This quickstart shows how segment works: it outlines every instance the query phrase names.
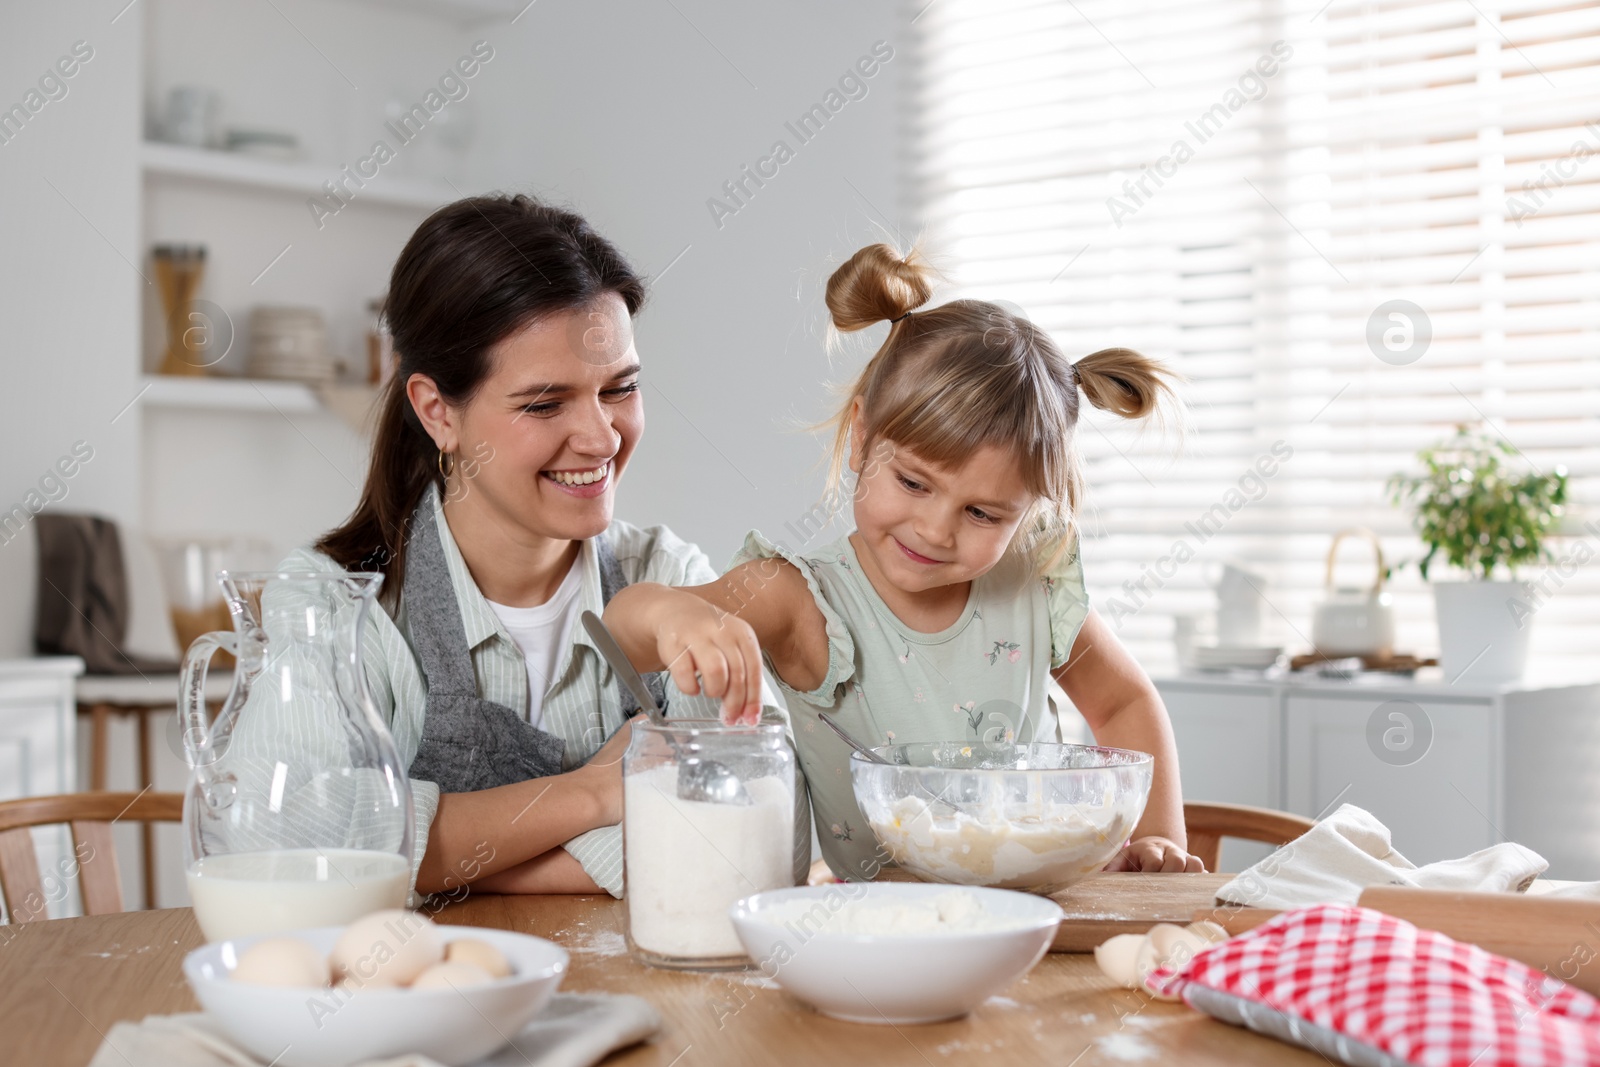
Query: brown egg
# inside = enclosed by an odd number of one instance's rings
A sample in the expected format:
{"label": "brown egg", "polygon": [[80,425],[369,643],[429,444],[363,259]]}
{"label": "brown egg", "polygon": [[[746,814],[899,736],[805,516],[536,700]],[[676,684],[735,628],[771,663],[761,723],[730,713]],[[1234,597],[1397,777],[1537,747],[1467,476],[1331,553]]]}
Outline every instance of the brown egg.
{"label": "brown egg", "polygon": [[353,987],[383,988],[407,985],[430,966],[443,959],[443,941],[436,926],[426,918],[414,912],[392,909],[372,913],[350,924],[335,944],[330,960],[335,978]]}
{"label": "brown egg", "polygon": [[428,967],[411,983],[410,988],[415,990],[430,989],[460,989],[487,984],[495,980],[491,974],[476,964],[463,962],[442,962]]}
{"label": "brown egg", "polygon": [[326,987],[329,982],[329,968],[326,959],[311,945],[296,938],[270,938],[258,942],[242,953],[231,975],[234,981],[273,987]]}
{"label": "brown egg", "polygon": [[497,948],[485,941],[472,938],[461,938],[447,943],[444,959],[448,962],[459,962],[475,964],[497,979],[510,976],[512,971],[509,961]]}

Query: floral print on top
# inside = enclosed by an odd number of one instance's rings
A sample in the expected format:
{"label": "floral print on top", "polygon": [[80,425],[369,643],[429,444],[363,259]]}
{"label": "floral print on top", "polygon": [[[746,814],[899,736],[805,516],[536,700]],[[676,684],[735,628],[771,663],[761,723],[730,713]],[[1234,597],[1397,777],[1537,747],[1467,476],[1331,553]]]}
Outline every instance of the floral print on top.
{"label": "floral print on top", "polygon": [[1075,545],[1045,576],[1034,575],[1030,562],[1010,556],[973,583],[968,603],[954,624],[936,633],[916,632],[894,615],[867,579],[847,537],[798,554],[751,531],[729,567],[760,559],[783,558],[800,569],[825,621],[829,655],[824,680],[805,693],[784,685],[802,771],[806,778],[824,858],[836,875],[853,880],[872,877],[887,860],[855,802],[848,768],[851,749],[830,730],[817,728],[816,713],[825,710],[847,731],[868,745],[963,740],[1013,742],[1059,738],[1046,702],[1049,670],[1064,664],[1089,608]]}

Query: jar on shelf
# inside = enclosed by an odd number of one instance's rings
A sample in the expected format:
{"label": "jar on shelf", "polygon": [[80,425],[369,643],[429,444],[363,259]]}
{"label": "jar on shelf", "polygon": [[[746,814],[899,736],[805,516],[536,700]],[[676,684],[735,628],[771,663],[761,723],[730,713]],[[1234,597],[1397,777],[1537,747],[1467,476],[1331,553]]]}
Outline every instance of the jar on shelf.
{"label": "jar on shelf", "polygon": [[[623,760],[624,806],[623,830],[629,948],[636,959],[656,967],[693,970],[741,969],[750,962],[728,916],[730,905],[751,894],[792,885],[796,792],[795,758],[781,725],[727,726],[713,719],[673,719],[661,727],[639,717]],[[696,761],[715,761],[738,777],[750,802],[742,804],[683,798],[678,785]]]}

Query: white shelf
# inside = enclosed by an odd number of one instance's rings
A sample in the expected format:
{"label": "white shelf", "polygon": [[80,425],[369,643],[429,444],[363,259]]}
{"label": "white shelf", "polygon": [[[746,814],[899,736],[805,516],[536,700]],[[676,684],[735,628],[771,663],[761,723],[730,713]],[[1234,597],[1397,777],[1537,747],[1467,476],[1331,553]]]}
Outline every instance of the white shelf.
{"label": "white shelf", "polygon": [[377,387],[358,383],[331,383],[315,386],[303,383],[255,379],[145,375],[139,401],[146,406],[155,408],[283,414],[328,411],[359,432],[369,432],[372,410],[379,392]]}
{"label": "white shelf", "polygon": [[[154,142],[143,142],[140,151],[141,168],[146,178],[179,178],[311,196],[326,197],[323,185],[339,176],[338,166],[264,159],[241,154]],[[353,205],[376,204],[431,210],[459,197],[448,184],[380,173],[353,194]]]}
{"label": "white shelf", "polygon": [[216,377],[184,377],[164,375],[146,375],[140,399],[143,404],[154,407],[220,411],[299,412],[318,411],[322,406],[311,386],[302,383],[251,379],[235,379]]}

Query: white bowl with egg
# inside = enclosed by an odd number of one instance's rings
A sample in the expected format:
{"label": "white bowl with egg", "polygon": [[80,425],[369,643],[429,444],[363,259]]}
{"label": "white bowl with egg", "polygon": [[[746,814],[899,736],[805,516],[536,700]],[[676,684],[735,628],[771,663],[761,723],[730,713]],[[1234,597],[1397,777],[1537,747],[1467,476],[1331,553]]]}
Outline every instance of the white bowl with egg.
{"label": "white bowl with egg", "polygon": [[931,1022],[960,1017],[1025,975],[1048,950],[1063,914],[1059,906],[1046,898],[1002,890],[909,883],[845,883],[774,890],[742,899],[730,911],[731,920],[756,969],[823,1014],[859,1023],[902,1024]]}
{"label": "white bowl with egg", "polygon": [[882,847],[900,868],[926,881],[1051,893],[1103,868],[1123,846],[1144,811],[1152,781],[1153,757],[1143,752],[1105,747],[1038,742],[1030,743],[929,742],[885,746],[872,750],[888,763],[874,763],[858,753],[851,755],[850,768],[856,804]]}
{"label": "white bowl with egg", "polygon": [[326,927],[210,943],[189,953],[183,961],[184,974],[200,1003],[224,1036],[261,1060],[282,1067],[343,1067],[347,1064],[414,1053],[425,1055],[449,1067],[465,1067],[493,1053],[524,1028],[545,1006],[566,973],[569,954],[559,946],[536,937],[496,929],[439,925],[434,928],[447,949],[455,940],[472,940],[493,946],[510,965],[511,975],[460,988],[445,984],[435,988],[270,986],[234,979],[241,956],[260,941],[297,938],[327,959],[347,927]]}

